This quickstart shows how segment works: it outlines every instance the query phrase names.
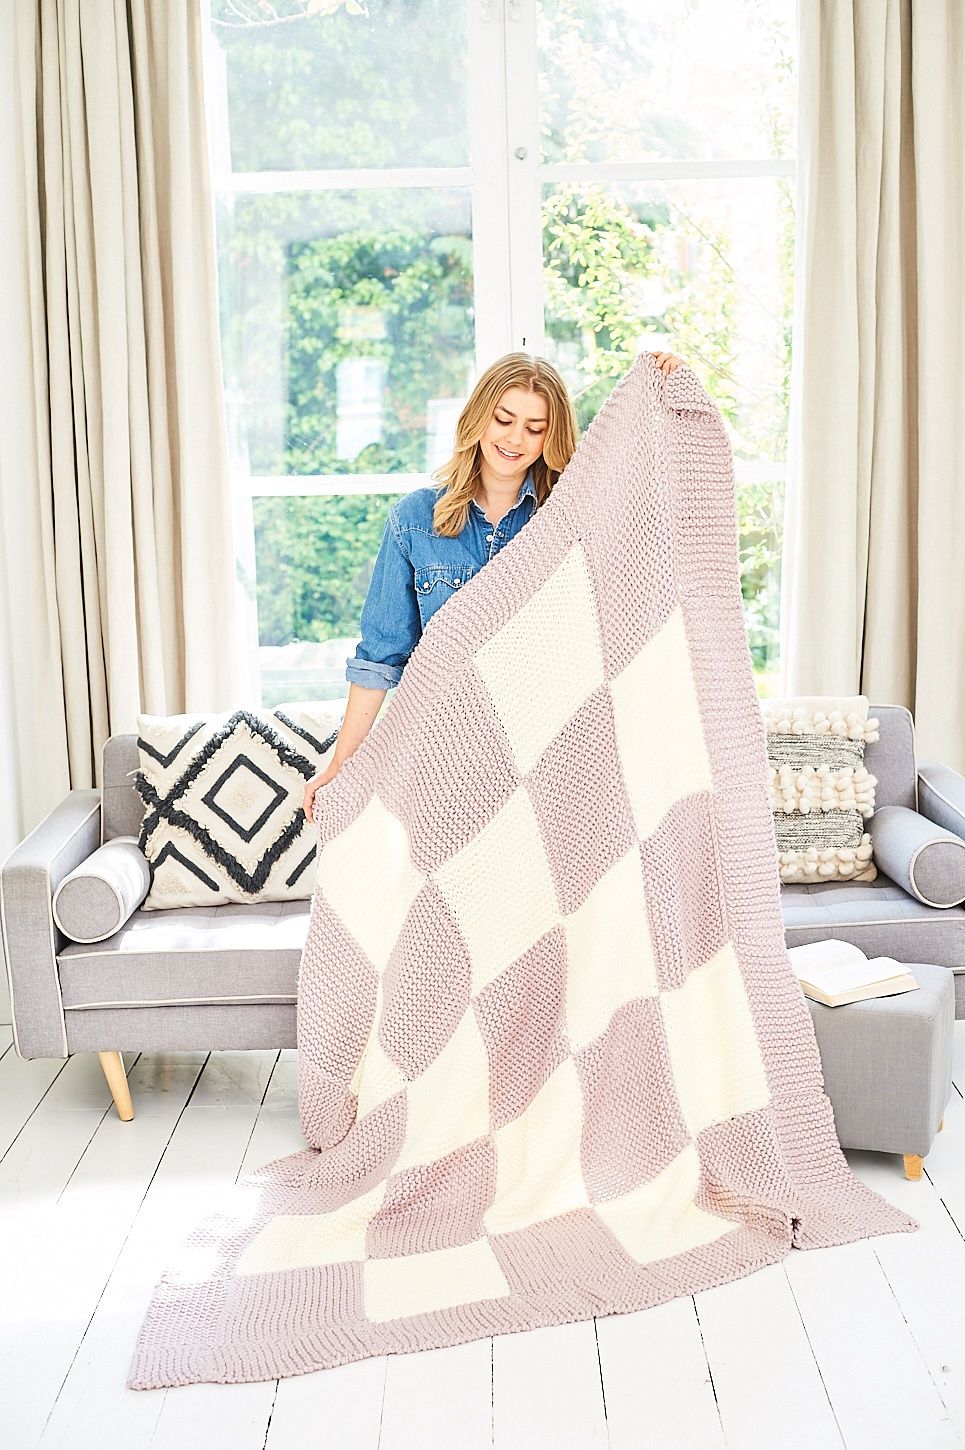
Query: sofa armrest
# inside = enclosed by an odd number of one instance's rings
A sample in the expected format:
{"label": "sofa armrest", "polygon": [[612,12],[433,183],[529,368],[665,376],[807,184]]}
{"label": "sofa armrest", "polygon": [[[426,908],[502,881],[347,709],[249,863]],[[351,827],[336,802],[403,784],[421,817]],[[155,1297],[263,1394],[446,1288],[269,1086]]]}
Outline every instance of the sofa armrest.
{"label": "sofa armrest", "polygon": [[920,761],[917,768],[918,784],[918,809],[921,814],[961,838],[965,838],[965,776],[949,766],[938,761]]}
{"label": "sofa armrest", "polygon": [[876,809],[868,823],[875,860],[884,872],[912,896],[930,907],[947,908],[965,902],[965,840],[909,807],[901,805],[886,805]]}
{"label": "sofa armrest", "polygon": [[101,793],[97,788],[72,789],[8,856],[0,869],[0,933],[9,987],[15,1050],[23,1058],[69,1056],[56,956],[66,941],[52,918],[52,895],[61,880],[100,845]]}

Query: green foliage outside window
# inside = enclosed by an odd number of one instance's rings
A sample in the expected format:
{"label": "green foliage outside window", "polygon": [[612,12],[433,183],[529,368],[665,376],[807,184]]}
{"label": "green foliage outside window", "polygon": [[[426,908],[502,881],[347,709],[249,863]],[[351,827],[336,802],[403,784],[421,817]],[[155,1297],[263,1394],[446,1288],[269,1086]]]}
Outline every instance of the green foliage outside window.
{"label": "green foliage outside window", "polygon": [[[219,235],[226,384],[253,474],[416,474],[426,471],[426,399],[466,397],[474,372],[473,276],[468,198],[460,192],[406,189],[389,192],[239,194],[221,204]],[[568,377],[584,429],[638,351],[642,334],[691,362],[722,412],[740,458],[783,460],[790,370],[793,202],[786,182],[766,180],[779,220],[781,295],[756,298],[756,278],[735,268],[726,224],[716,216],[702,180],[634,186],[553,184],[544,191],[543,226],[547,350]],[[230,25],[216,30],[227,55],[235,169],[463,163],[459,99],[438,78],[462,73],[464,36],[451,34],[453,7],[440,1],[421,5],[419,72],[441,119],[438,142],[412,124],[428,101],[416,85],[401,93],[372,85],[372,56],[357,41],[360,21],[385,40],[393,6],[370,4],[364,18],[341,9],[256,33]],[[263,646],[354,636],[387,510],[397,492],[319,497],[262,497],[254,499],[259,632]],[[740,487],[738,501],[745,614],[755,665],[764,670],[776,657],[782,487],[770,481]],[[599,96],[593,87],[593,26],[599,0],[558,0],[545,8],[545,25],[557,28],[566,83],[602,138]],[[364,356],[381,365],[381,436],[347,457],[339,453],[336,400],[339,364]],[[759,306],[772,314],[762,322],[767,349],[756,388],[744,384],[737,348],[738,311]],[[332,103],[306,102],[320,57],[338,83]],[[545,155],[567,161],[565,137],[547,132]],[[786,37],[774,36],[775,67],[788,66]],[[787,142],[775,117],[772,140],[779,155]]]}

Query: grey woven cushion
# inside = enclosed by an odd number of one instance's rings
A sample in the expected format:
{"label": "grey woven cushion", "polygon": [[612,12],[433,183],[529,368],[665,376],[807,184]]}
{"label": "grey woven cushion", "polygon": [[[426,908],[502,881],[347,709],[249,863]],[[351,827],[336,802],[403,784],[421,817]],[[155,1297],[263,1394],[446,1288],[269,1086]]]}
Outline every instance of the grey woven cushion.
{"label": "grey woven cushion", "polygon": [[146,897],[150,882],[150,869],[144,853],[138,847],[136,837],[123,835],[112,838],[99,847],[59,883],[52,900],[52,913],[58,928],[72,941],[86,943],[103,940],[118,930]]}
{"label": "grey woven cushion", "polygon": [[870,824],[875,856],[882,870],[903,888],[927,906],[946,908],[965,902],[965,841],[909,807],[889,804],[876,810]]}

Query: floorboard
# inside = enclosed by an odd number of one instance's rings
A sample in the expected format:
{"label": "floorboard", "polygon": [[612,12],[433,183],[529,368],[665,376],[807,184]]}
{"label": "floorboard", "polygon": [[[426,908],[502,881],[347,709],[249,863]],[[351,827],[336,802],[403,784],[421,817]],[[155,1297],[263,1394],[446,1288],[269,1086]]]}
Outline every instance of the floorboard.
{"label": "floorboard", "polygon": [[152,1288],[184,1237],[249,1170],[305,1147],[298,1123],[296,1052],[124,1054],[138,1116],[130,1125],[119,1122],[95,1056],[25,1062],[14,1052],[10,1024],[0,1024],[0,1221],[5,1263],[0,1280],[0,1384],[3,1390],[3,1440],[18,1450],[101,1447],[107,1429],[128,1450],[301,1450],[307,1443],[325,1450],[594,1450],[908,1450],[965,1450],[965,1022],[956,1023],[953,1095],[919,1182],[905,1180],[900,1156],[848,1151],[848,1162],[865,1183],[920,1219],[922,1230],[798,1253],[741,1280],[635,1314],[616,1315],[414,1354],[380,1357],[279,1381],[134,1392],[125,1388],[130,1356]]}

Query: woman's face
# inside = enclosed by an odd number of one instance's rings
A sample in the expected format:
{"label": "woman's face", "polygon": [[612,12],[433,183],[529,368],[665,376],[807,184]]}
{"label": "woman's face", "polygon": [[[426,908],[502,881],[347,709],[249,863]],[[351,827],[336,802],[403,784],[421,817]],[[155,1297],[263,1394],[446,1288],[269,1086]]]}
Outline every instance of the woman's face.
{"label": "woman's face", "polygon": [[544,395],[513,385],[503,392],[480,442],[482,453],[495,477],[508,481],[522,480],[531,464],[541,455],[548,421],[548,405]]}

